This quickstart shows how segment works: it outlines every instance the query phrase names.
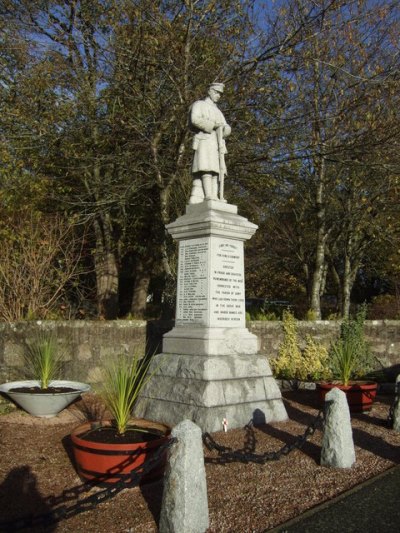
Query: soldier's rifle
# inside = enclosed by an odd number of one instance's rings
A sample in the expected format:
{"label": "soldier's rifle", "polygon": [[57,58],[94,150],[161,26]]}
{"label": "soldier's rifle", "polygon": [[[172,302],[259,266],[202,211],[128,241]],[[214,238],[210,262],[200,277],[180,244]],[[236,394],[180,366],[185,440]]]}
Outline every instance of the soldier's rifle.
{"label": "soldier's rifle", "polygon": [[225,169],[225,165],[223,145],[224,145],[223,140],[223,126],[218,126],[216,131],[217,137],[218,148],[219,162],[219,173],[220,195],[220,200],[224,202],[224,187]]}

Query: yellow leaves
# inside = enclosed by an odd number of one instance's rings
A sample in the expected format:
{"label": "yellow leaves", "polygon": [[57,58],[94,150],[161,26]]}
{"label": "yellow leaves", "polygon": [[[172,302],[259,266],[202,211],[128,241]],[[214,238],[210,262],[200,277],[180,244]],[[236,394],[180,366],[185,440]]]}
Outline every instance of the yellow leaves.
{"label": "yellow leaves", "polygon": [[296,320],[292,314],[286,311],[283,315],[283,320],[284,338],[279,347],[278,357],[271,362],[272,367],[276,375],[289,379],[298,379],[302,380],[311,379],[319,379],[329,377],[328,362],[328,351],[325,346],[315,341],[310,335],[306,335],[306,344],[303,350],[300,349],[297,333],[297,325]]}

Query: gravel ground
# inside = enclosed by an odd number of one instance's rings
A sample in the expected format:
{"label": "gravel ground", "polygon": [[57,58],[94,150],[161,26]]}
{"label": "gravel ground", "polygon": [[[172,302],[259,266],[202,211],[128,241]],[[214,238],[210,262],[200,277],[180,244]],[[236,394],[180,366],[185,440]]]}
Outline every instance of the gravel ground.
{"label": "gravel ground", "polygon": [[[354,468],[343,470],[318,466],[322,433],[318,429],[300,450],[295,450],[288,455],[264,465],[252,463],[230,462],[221,463],[216,452],[205,451],[210,517],[209,533],[236,532],[262,532],[270,529],[378,474],[400,462],[400,435],[387,428],[386,422],[392,397],[379,396],[370,413],[353,415],[352,422],[357,461]],[[31,514],[39,515],[64,506],[68,507],[102,490],[94,487],[86,493],[71,461],[69,433],[83,418],[82,412],[95,401],[93,396],[85,395],[84,399],[51,420],[36,419],[18,410],[0,416],[0,497],[1,521],[12,520]],[[46,527],[38,525],[28,527],[29,531],[107,533],[131,532],[144,533],[156,532],[162,493],[162,482],[157,482],[141,488],[126,489],[95,507]],[[246,433],[244,429],[216,433],[212,436],[217,442],[235,449],[255,448],[256,453],[279,450],[284,444],[291,443],[303,432],[318,412],[313,391],[284,392],[284,399],[290,420],[260,427]]]}

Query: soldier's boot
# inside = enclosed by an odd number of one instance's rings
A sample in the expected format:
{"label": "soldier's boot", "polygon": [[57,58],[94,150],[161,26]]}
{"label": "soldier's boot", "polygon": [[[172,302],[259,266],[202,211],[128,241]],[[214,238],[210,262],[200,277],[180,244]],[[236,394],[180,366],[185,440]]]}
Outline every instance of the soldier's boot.
{"label": "soldier's boot", "polygon": [[195,204],[200,203],[204,200],[204,196],[202,180],[201,178],[194,178],[193,181],[190,199],[189,200],[189,204]]}
{"label": "soldier's boot", "polygon": [[214,175],[212,177],[212,195],[213,199],[218,199],[218,176]]}
{"label": "soldier's boot", "polygon": [[204,192],[205,199],[207,199],[218,200],[217,191],[215,191],[215,188],[213,182],[216,177],[210,174],[204,174],[202,177],[202,181]]}

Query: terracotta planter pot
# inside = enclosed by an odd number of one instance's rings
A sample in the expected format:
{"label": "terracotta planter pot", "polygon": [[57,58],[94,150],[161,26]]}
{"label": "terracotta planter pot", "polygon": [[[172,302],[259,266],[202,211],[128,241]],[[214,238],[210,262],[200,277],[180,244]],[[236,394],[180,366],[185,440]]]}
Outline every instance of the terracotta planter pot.
{"label": "terracotta planter pot", "polygon": [[370,410],[377,393],[377,383],[373,382],[352,382],[346,386],[342,384],[333,382],[323,382],[316,385],[320,403],[322,407],[325,400],[325,395],[331,390],[336,387],[345,392],[351,413],[358,413]]}
{"label": "terracotta planter pot", "polygon": [[[77,427],[71,434],[72,446],[77,469],[79,475],[86,480],[108,483],[114,483],[121,480],[130,478],[130,472],[134,469],[141,466],[157,452],[160,446],[168,440],[171,428],[165,425],[141,419],[136,419],[131,422],[136,426],[161,431],[164,435],[148,442],[116,444],[90,441],[85,435],[96,427],[111,427],[110,420],[94,424],[88,422]],[[141,483],[146,483],[160,478],[164,472],[166,461],[166,451],[162,463],[158,465],[146,475],[142,479]]]}

